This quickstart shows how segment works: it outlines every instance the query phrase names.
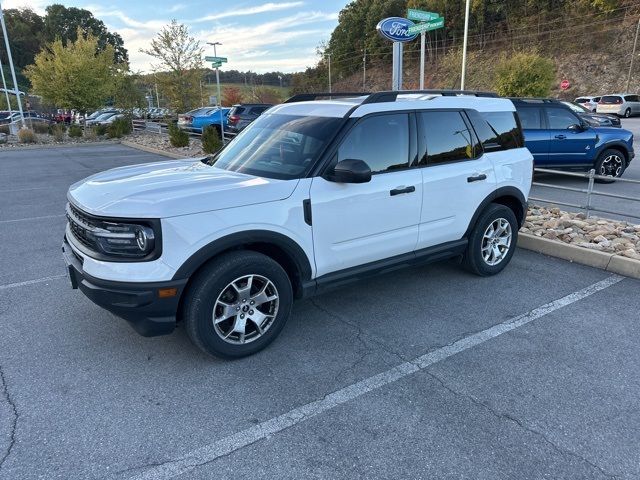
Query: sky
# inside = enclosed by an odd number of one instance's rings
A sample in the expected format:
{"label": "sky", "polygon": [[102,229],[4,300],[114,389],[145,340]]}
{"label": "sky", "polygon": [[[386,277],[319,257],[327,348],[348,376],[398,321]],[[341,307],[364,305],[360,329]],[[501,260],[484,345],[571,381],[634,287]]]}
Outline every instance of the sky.
{"label": "sky", "polygon": [[[332,31],[337,24],[338,12],[347,4],[348,0],[211,0],[207,1],[167,0],[116,0],[105,2],[94,0],[79,1],[51,0],[5,0],[1,2],[2,9],[28,7],[43,15],[47,5],[55,3],[88,9],[106,24],[108,29],[121,35],[129,54],[131,69],[137,72],[151,72],[154,59],[140,52],[140,48],[147,48],[150,41],[162,26],[174,19],[187,25],[192,35],[203,43],[209,41],[217,41],[223,44],[217,48],[217,54],[228,58],[228,63],[223,65],[223,69],[260,72],[281,71],[286,73],[303,70],[317,62],[316,48],[320,42],[328,40]],[[205,55],[213,55],[213,47],[205,45]]]}

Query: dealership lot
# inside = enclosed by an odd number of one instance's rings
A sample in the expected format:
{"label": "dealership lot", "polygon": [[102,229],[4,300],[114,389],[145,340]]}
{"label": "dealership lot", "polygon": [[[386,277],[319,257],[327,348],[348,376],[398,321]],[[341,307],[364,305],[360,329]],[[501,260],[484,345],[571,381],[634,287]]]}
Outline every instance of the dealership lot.
{"label": "dealership lot", "polygon": [[[63,211],[68,184],[106,168],[163,159],[119,145],[0,151],[0,398],[0,479],[107,479],[342,478],[554,478],[638,478],[640,474],[640,351],[637,346],[640,335],[640,282],[520,250],[503,274],[483,279],[467,275],[452,261],[390,274],[295,304],[293,317],[274,344],[255,356],[232,362],[210,359],[192,347],[181,328],[170,336],[147,339],[136,335],[125,322],[96,307],[79,292],[71,290],[64,273],[60,247],[65,221]],[[640,167],[636,165],[629,178],[640,178]]]}

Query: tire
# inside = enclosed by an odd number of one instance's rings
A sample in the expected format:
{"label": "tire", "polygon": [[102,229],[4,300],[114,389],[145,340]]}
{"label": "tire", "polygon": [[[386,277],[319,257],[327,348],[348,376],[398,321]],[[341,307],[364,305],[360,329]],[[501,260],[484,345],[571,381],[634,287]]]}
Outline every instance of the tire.
{"label": "tire", "polygon": [[[293,298],[292,286],[288,275],[280,265],[269,257],[253,251],[235,251],[220,256],[209,263],[195,276],[188,288],[181,312],[187,333],[193,343],[207,354],[223,358],[238,358],[253,354],[266,347],[278,336],[290,315]],[[252,286],[246,289],[250,276]]]}
{"label": "tire", "polygon": [[[468,243],[462,264],[470,272],[480,276],[493,276],[503,270],[510,261],[516,248],[518,233],[518,224],[514,212],[506,206],[498,204],[490,204],[481,214],[468,239]],[[505,230],[503,235],[496,237],[486,238],[486,235],[491,235],[490,230],[492,226],[497,230],[496,226]],[[489,244],[495,238],[504,242],[495,244],[495,249]],[[495,253],[496,251],[500,252],[500,258]],[[485,251],[488,245],[489,250]]]}
{"label": "tire", "polygon": [[626,118],[630,118],[631,116],[631,109],[629,108],[627,108],[624,113],[624,117]]}
{"label": "tire", "polygon": [[612,177],[612,180],[598,179],[594,180],[599,183],[613,183],[615,178],[620,177],[624,172],[626,168],[626,161],[623,154],[619,151],[614,149],[605,149],[599,156],[594,165],[594,168],[597,175],[608,176]]}

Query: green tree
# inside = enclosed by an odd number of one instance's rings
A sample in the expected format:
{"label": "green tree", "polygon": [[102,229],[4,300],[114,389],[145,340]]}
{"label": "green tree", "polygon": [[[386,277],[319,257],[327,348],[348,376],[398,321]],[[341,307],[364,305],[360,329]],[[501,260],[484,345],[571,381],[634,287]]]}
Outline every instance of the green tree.
{"label": "green tree", "polygon": [[45,101],[62,108],[73,109],[83,112],[94,110],[102,106],[107,98],[113,93],[116,68],[114,61],[114,48],[108,44],[104,49],[99,50],[98,39],[92,35],[83,36],[79,31],[77,40],[66,45],[59,39],[48,45],[36,56],[34,64],[28,66],[24,71],[31,82],[35,93],[42,96]]}
{"label": "green tree", "polygon": [[549,96],[555,80],[555,65],[553,60],[543,57],[533,52],[519,52],[509,56],[504,56],[497,65],[495,82],[494,87],[497,93],[503,96],[523,96],[542,97]]}
{"label": "green tree", "polygon": [[[6,23],[8,35],[11,40],[12,57],[16,68],[21,69],[33,63],[36,54],[40,51],[42,43],[42,33],[44,26],[44,22],[42,18],[31,9],[26,8],[24,9],[8,9],[4,11],[5,23]],[[1,58],[3,65],[7,65],[8,63],[4,42],[0,42],[0,52],[2,52]]]}
{"label": "green tree", "polygon": [[54,4],[47,7],[43,25],[42,38],[44,42],[49,43],[59,39],[65,47],[68,42],[75,42],[79,37],[80,33],[85,36],[90,34],[97,39],[98,48],[101,52],[111,45],[115,63],[128,63],[128,53],[124,46],[123,40],[119,34],[109,32],[103,21],[96,19],[90,11],[84,9],[73,7],[68,8],[59,4]]}
{"label": "green tree", "polygon": [[202,61],[203,49],[198,41],[191,37],[186,26],[173,19],[170,24],[162,28],[156,37],[152,39],[150,48],[140,51],[155,58],[157,63],[152,66],[163,97],[167,99],[171,108],[179,112],[184,112],[200,104],[200,83],[203,76]]}
{"label": "green tree", "polygon": [[113,103],[115,107],[121,108],[129,112],[135,108],[142,108],[146,106],[145,96],[146,86],[141,80],[140,76],[129,72],[125,70],[118,70],[114,76]]}

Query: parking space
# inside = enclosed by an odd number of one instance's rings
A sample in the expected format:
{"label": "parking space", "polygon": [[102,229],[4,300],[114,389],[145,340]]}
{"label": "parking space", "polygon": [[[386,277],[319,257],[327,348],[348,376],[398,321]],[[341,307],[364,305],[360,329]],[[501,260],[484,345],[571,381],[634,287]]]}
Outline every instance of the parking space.
{"label": "parking space", "polygon": [[117,145],[0,152],[0,329],[0,479],[59,479],[389,478],[560,479],[613,477],[631,479],[640,477],[639,338],[640,330],[639,282],[518,249],[510,266],[497,277],[478,278],[464,272],[452,261],[378,277],[295,304],[293,315],[281,336],[269,348],[249,358],[230,362],[208,358],[192,347],[182,329],[167,337],[143,338],[134,333],[125,322],[100,309],[67,285],[60,253],[67,185],[96,171],[116,166],[163,160],[154,155]]}
{"label": "parking space", "polygon": [[[632,201],[624,199],[605,197],[595,195],[592,201],[592,207],[621,213],[621,215],[606,214],[594,212],[593,215],[624,220],[635,223],[640,223],[640,201]],[[640,140],[640,117],[634,117],[627,119],[622,119],[622,127],[634,133],[634,144],[636,156],[624,173],[623,178],[640,181],[640,149],[637,144]],[[577,205],[586,205],[586,195],[582,193],[563,191],[534,185],[531,195],[535,197],[555,201],[560,201]],[[552,174],[537,174],[534,181],[566,187],[587,189],[589,179],[584,179]],[[617,182],[610,184],[596,184],[595,190],[607,193],[632,197],[640,198],[640,185],[622,182]],[[561,207],[571,211],[579,211],[581,210],[569,207]]]}

